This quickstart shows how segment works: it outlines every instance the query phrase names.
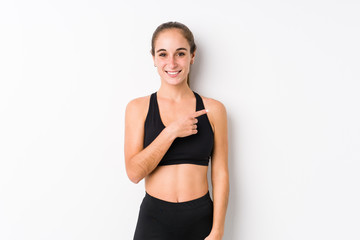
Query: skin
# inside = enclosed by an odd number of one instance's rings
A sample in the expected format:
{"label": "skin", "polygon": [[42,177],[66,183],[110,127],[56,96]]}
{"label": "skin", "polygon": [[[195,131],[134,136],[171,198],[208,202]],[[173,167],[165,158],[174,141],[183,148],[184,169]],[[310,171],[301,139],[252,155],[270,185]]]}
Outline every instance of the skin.
{"label": "skin", "polygon": [[[161,80],[161,85],[157,94],[161,120],[166,127],[149,146],[143,149],[144,124],[148,109],[150,96],[141,97],[130,101],[126,107],[125,120],[125,161],[126,169],[129,179],[136,184],[145,178],[145,189],[152,196],[171,202],[178,202],[189,201],[201,197],[207,193],[208,189],[207,172],[209,167],[191,164],[183,164],[163,166],[157,166],[160,161],[176,137],[184,137],[197,133],[196,126],[197,121],[196,117],[207,113],[214,135],[214,147],[211,168],[211,179],[213,187],[214,217],[212,231],[206,240],[222,240],[229,192],[228,159],[228,145],[226,109],[222,103],[210,98],[202,97],[206,110],[195,112],[196,100],[194,95],[187,83],[187,77],[190,70],[190,65],[194,63],[195,53],[190,53],[190,47],[187,41],[178,29],[170,29],[160,33],[155,43],[155,53],[153,60]],[[177,73],[172,75],[169,73]]]}

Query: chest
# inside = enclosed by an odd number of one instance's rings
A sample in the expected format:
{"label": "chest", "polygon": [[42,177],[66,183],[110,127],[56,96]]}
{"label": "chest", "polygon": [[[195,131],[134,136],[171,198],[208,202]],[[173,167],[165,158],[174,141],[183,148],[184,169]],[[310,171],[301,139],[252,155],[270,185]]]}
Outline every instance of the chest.
{"label": "chest", "polygon": [[162,123],[166,126],[179,119],[187,116],[195,112],[196,110],[196,100],[194,99],[185,100],[177,102],[164,99],[158,99],[158,103],[159,113]]}

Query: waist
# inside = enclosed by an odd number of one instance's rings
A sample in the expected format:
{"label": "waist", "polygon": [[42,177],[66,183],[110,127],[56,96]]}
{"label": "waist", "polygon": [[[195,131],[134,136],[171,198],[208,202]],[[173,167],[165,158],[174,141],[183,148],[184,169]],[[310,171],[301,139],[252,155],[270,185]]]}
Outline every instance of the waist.
{"label": "waist", "polygon": [[177,165],[173,165],[159,166],[150,174],[145,178],[145,188],[147,193],[157,198],[162,199],[166,201],[174,202],[185,201],[197,198],[205,194],[208,190],[207,172],[208,168],[207,166],[203,166],[191,164],[181,164]]}
{"label": "waist", "polygon": [[208,190],[205,194],[200,197],[188,201],[176,202],[171,202],[160,199],[150,195],[149,193],[145,192],[145,194],[144,201],[148,201],[153,203],[153,204],[157,206],[161,206],[163,208],[167,208],[173,210],[175,206],[176,210],[184,210],[188,208],[194,208],[198,207],[207,203],[212,204],[212,199],[211,199],[209,191]]}

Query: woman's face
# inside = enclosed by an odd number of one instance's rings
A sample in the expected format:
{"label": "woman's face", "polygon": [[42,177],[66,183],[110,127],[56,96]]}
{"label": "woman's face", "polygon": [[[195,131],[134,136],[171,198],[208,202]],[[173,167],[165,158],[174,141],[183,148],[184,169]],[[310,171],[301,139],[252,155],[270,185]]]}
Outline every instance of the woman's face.
{"label": "woman's face", "polygon": [[182,36],[181,30],[175,29],[169,29],[165,30],[159,34],[155,42],[155,54],[153,57],[154,63],[162,80],[169,84],[174,85],[182,84],[186,83],[187,77],[190,70],[190,64],[192,64],[194,60],[195,53],[191,54],[190,51],[190,47],[188,41]]}

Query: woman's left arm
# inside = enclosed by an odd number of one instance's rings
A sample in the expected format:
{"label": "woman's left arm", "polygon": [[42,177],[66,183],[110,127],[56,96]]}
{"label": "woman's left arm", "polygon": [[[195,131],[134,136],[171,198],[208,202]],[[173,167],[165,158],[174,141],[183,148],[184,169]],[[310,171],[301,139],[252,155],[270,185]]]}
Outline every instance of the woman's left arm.
{"label": "woman's left arm", "polygon": [[208,115],[214,130],[214,147],[211,162],[211,172],[212,188],[214,207],[212,232],[210,234],[205,240],[221,240],[224,233],[225,217],[228,203],[229,189],[228,157],[228,141],[227,118],[226,110],[223,104],[218,101],[211,99],[210,98],[209,111]]}

